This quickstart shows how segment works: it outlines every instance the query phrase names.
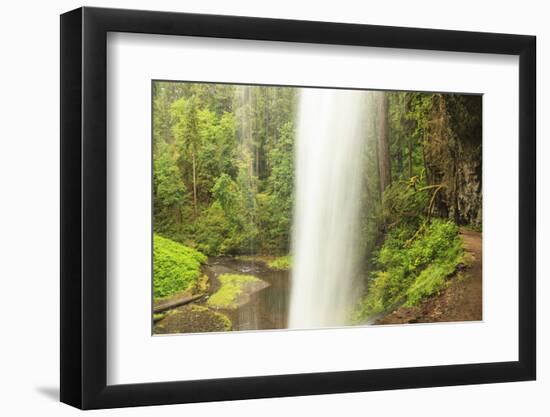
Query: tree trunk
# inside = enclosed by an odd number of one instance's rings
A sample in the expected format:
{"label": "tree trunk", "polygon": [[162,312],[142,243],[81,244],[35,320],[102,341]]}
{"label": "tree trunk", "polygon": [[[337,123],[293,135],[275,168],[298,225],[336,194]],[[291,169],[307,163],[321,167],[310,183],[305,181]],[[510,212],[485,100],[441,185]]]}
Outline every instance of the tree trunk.
{"label": "tree trunk", "polygon": [[260,151],[259,136],[257,139],[258,142],[256,144],[256,175],[259,179],[260,177]]}
{"label": "tree trunk", "polygon": [[194,212],[195,217],[197,214],[197,194],[196,173],[196,161],[195,152],[192,152],[192,159],[193,189],[193,194]]}
{"label": "tree trunk", "polygon": [[432,180],[431,178],[426,155],[426,134],[424,131],[424,135],[422,145],[422,153],[424,169],[425,173],[426,183],[428,184],[432,184]]}
{"label": "tree trunk", "polygon": [[412,138],[413,137],[409,136],[408,141],[408,168],[409,178],[412,178],[413,176],[413,153]]}
{"label": "tree trunk", "polygon": [[397,170],[400,176],[403,171],[403,159],[402,142],[402,138],[403,137],[399,136],[397,144],[398,149],[396,154]]}
{"label": "tree trunk", "polygon": [[380,94],[378,110],[379,110],[378,117],[379,123],[378,146],[379,155],[380,185],[382,192],[391,184],[391,166],[388,133],[388,99],[387,94],[382,92]]}

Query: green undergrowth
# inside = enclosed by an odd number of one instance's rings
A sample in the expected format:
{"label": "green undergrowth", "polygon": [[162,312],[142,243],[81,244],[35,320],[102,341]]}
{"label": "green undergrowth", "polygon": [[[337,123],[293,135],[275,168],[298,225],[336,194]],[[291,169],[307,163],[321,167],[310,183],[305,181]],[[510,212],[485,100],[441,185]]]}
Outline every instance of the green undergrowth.
{"label": "green undergrowth", "polygon": [[257,278],[250,275],[223,274],[218,277],[221,285],[219,289],[208,299],[207,304],[212,307],[227,309],[235,308],[237,305],[238,297],[242,292],[243,286],[251,282],[261,281]]}
{"label": "green undergrowth", "polygon": [[292,258],[289,254],[284,256],[278,257],[272,260],[267,263],[270,268],[278,270],[288,270],[291,268],[292,264]]}
{"label": "green undergrowth", "polygon": [[154,236],[154,256],[153,279],[154,295],[155,299],[167,297],[179,292],[184,291],[197,284],[200,276],[200,265],[207,260],[205,255],[193,249],[156,234]]}
{"label": "green undergrowth", "polygon": [[464,262],[464,253],[458,227],[452,220],[435,219],[430,222],[423,222],[418,229],[404,222],[389,231],[382,246],[374,258],[375,270],[370,276],[367,294],[362,300],[354,318],[355,322],[361,322],[394,306],[402,303],[406,306],[414,306],[440,290],[447,284],[447,278],[453,274],[459,265]]}

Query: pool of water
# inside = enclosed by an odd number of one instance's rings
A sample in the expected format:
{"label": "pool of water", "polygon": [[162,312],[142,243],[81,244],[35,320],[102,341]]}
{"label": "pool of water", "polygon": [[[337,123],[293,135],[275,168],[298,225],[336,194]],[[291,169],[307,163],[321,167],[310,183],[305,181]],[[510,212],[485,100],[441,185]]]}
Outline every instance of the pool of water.
{"label": "pool of water", "polygon": [[289,282],[289,272],[269,269],[262,261],[245,260],[223,257],[217,258],[209,258],[206,268],[208,273],[215,286],[215,278],[221,274],[246,274],[253,275],[267,282],[269,286],[251,295],[248,303],[234,310],[220,310],[232,320],[233,330],[248,330],[281,329],[287,328],[288,322],[288,308],[290,287]]}

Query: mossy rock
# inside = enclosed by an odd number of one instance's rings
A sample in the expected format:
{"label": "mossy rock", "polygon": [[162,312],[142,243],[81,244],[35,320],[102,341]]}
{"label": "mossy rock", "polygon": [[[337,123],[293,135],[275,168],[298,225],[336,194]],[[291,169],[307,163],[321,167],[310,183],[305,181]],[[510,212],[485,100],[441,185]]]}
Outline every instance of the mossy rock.
{"label": "mossy rock", "polygon": [[235,309],[249,302],[251,295],[269,286],[267,282],[251,275],[223,274],[217,277],[220,283],[220,288],[214,294],[210,296],[207,302],[208,306],[218,309]]}
{"label": "mossy rock", "polygon": [[272,269],[284,271],[287,271],[291,269],[292,265],[292,258],[289,254],[284,256],[278,257],[268,262],[268,266]]}
{"label": "mossy rock", "polygon": [[232,324],[229,318],[224,314],[210,309],[205,306],[190,304],[166,312],[163,318],[156,322],[153,330],[154,334],[196,333],[201,332],[222,332],[232,330]]}

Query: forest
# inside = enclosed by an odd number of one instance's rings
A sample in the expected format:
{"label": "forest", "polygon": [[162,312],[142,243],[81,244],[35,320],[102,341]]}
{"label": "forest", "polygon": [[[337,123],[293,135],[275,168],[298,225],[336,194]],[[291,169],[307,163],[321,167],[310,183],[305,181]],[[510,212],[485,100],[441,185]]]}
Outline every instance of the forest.
{"label": "forest", "polygon": [[[293,299],[300,259],[296,258],[296,187],[298,167],[296,154],[301,134],[298,113],[304,110],[300,100],[303,88],[203,83],[152,81],[153,198],[153,333],[171,333],[288,328]],[[359,151],[361,186],[357,201],[347,203],[359,209],[354,224],[360,237],[353,242],[358,265],[351,273],[313,281],[313,286],[339,285],[339,281],[348,279],[352,285],[343,307],[345,319],[311,322],[317,326],[481,320],[482,148],[482,97],[478,95],[413,92],[365,91],[361,93],[361,140],[365,144]],[[348,263],[346,251],[335,250],[329,262]],[[330,299],[336,298],[334,287],[324,287]],[[319,210],[331,198],[326,194],[317,205]],[[331,141],[335,147],[341,139],[337,130]]]}

